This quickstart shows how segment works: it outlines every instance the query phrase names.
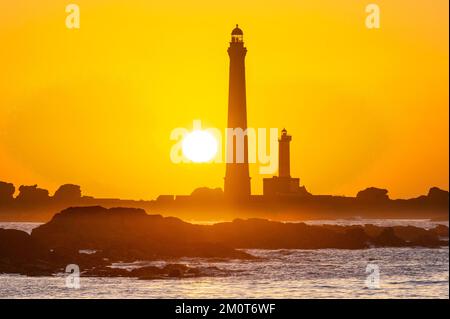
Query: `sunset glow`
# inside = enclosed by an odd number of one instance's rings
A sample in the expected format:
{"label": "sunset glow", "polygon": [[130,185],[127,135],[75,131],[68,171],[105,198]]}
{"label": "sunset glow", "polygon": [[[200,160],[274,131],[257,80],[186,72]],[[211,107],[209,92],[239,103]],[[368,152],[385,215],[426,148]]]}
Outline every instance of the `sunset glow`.
{"label": "sunset glow", "polygon": [[[206,127],[218,127],[222,132],[226,125],[228,82],[228,58],[226,50],[232,29],[237,22],[245,30],[247,86],[248,127],[286,127],[295,138],[292,143],[292,172],[312,193],[352,195],[368,186],[388,188],[392,198],[404,198],[426,193],[431,185],[448,189],[449,142],[448,137],[448,0],[424,1],[377,1],[381,9],[381,29],[371,31],[365,27],[367,1],[357,0],[345,1],[345,5],[333,0],[305,1],[284,0],[219,2],[202,0],[187,1],[95,1],[79,0],[81,18],[80,29],[68,30],[65,25],[67,0],[0,2],[0,69],[0,178],[18,184],[35,184],[53,191],[62,183],[75,183],[83,186],[83,193],[95,196],[151,199],[161,194],[188,194],[197,186],[222,187],[226,164],[176,165],[170,161],[170,132],[176,127],[190,128],[193,119],[201,118]],[[250,172],[253,194],[262,193],[262,177],[251,164]]]}
{"label": "sunset glow", "polygon": [[184,155],[190,160],[197,163],[207,162],[213,159],[217,152],[218,144],[216,140],[212,134],[208,132],[198,130],[188,134],[183,140],[182,145],[182,150]]}
{"label": "sunset glow", "polygon": [[[320,316],[322,309],[349,314],[335,299],[408,299],[401,308],[416,313],[414,306],[435,311],[436,300],[449,298],[449,0],[190,0],[2,0],[0,10],[0,299],[85,299],[100,306],[96,299],[133,299],[130,308],[117,301],[115,313],[127,318],[136,308],[135,299],[143,299],[143,313],[164,318],[296,318],[310,312]],[[307,299],[330,299],[330,307],[318,307]],[[433,308],[428,308],[409,299],[433,299]],[[21,315],[14,300],[12,314]],[[373,305],[380,313],[387,314],[384,308]]]}

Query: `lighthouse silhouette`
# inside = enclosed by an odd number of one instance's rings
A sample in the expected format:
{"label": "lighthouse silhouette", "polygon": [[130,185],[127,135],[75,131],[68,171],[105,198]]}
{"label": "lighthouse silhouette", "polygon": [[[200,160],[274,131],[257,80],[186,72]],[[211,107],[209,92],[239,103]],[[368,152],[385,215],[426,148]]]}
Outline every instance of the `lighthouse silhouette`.
{"label": "lighthouse silhouette", "polygon": [[[247,50],[244,46],[243,37],[243,32],[237,24],[231,34],[231,41],[228,50],[228,54],[230,59],[229,78],[228,117],[228,129],[233,129],[234,133],[242,130],[245,134],[239,136],[239,134],[227,135],[227,161],[225,178],[224,183],[224,194],[230,199],[244,200],[249,198],[251,193],[248,159],[248,138],[246,133],[247,125],[246,96],[245,71],[245,58]],[[237,152],[243,155],[238,160]],[[242,144],[242,140],[238,142],[239,137],[244,139]]]}

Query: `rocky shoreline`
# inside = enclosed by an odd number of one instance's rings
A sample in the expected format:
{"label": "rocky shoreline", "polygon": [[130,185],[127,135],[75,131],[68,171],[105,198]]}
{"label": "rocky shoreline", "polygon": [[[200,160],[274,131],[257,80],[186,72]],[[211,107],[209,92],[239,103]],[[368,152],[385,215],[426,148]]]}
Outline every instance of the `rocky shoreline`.
{"label": "rocky shoreline", "polygon": [[257,260],[258,259],[242,249],[362,249],[376,247],[428,247],[433,248],[448,246],[448,227],[441,225],[429,230],[411,226],[382,227],[371,225],[340,226],[332,225],[314,226],[301,223],[284,223],[258,219],[237,220],[209,225],[198,225],[185,222],[177,218],[146,214],[145,210],[133,208],[114,208],[108,209],[98,206],[90,207],[71,207],[55,215],[51,221],[34,229],[31,234],[18,230],[0,229],[0,273],[9,273],[33,276],[48,276],[63,272],[68,264],[77,264],[83,276],[110,277],[129,277],[143,279],[193,277],[223,274],[219,268],[196,268],[177,263],[169,263],[162,267],[148,266],[131,270],[111,267],[115,263],[148,260],[174,260],[178,258],[187,257]]}

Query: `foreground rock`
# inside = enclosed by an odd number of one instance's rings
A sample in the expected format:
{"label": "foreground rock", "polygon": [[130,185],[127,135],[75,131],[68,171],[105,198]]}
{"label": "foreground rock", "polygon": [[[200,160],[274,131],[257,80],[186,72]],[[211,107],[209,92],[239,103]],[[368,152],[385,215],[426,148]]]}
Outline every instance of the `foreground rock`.
{"label": "foreground rock", "polygon": [[326,248],[349,249],[358,249],[374,247],[412,247],[417,246],[432,247],[448,246],[448,227],[440,225],[433,229],[428,230],[421,228],[410,226],[382,227],[371,225],[357,226],[340,226],[332,225],[314,226],[303,223],[287,223],[275,222],[259,219],[249,219],[247,220],[236,220],[230,223],[223,223],[212,225],[206,232],[210,240],[227,242],[231,247],[240,248],[281,249],[315,249]]}
{"label": "foreground rock", "polygon": [[148,215],[142,209],[118,208],[106,209],[102,207],[87,207],[69,208],[54,216],[51,221],[33,230],[31,235],[21,231],[0,229],[0,273],[16,273],[30,275],[51,275],[65,270],[66,264],[78,264],[84,276],[121,276],[145,279],[175,277],[201,276],[220,273],[219,269],[198,269],[176,264],[160,268],[151,266],[141,269],[127,270],[110,267],[112,263],[145,260],[167,260],[187,257],[241,259],[255,259],[252,255],[237,249],[315,249],[326,248],[349,249],[360,249],[372,247],[411,247],[415,246],[436,247],[448,245],[448,226],[439,226],[430,230],[410,226],[404,227],[381,227],[372,225],[356,226],[312,226],[301,223],[287,223],[275,222],[259,219],[238,220],[212,225],[194,225],[175,218],[156,215]]}
{"label": "foreground rock", "polygon": [[151,260],[157,258],[180,257],[209,257],[246,259],[253,257],[245,252],[236,250],[225,241],[212,241],[201,235],[204,226],[190,224],[175,218],[156,215],[147,215],[143,209],[123,208],[116,208],[106,209],[102,207],[94,206],[95,207],[71,208],[67,209],[60,213],[55,215],[51,221],[33,230],[31,236],[34,241],[48,248],[56,251],[79,250],[95,250],[101,252],[101,257],[116,260],[128,261],[139,260]]}
{"label": "foreground rock", "polygon": [[82,276],[107,277],[126,277],[147,280],[154,279],[177,278],[187,278],[207,276],[223,276],[229,273],[216,267],[191,267],[184,264],[173,264],[169,263],[162,267],[152,266],[146,266],[132,269],[114,268],[110,266],[102,267],[96,267],[82,272]]}

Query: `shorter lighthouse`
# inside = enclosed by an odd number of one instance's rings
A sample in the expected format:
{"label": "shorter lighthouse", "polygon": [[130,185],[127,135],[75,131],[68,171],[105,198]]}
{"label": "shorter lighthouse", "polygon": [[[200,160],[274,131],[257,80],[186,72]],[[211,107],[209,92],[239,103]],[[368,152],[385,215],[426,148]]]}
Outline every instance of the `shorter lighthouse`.
{"label": "shorter lighthouse", "polygon": [[287,130],[283,128],[281,136],[278,141],[279,143],[278,176],[274,176],[271,178],[263,178],[263,190],[264,196],[291,195],[307,195],[309,194],[304,187],[299,186],[300,182],[300,178],[292,178],[290,174],[290,144],[292,137],[287,134]]}
{"label": "shorter lighthouse", "polygon": [[281,137],[279,140],[279,177],[283,177],[290,178],[290,143],[292,139],[291,135],[287,135],[287,130],[283,128]]}

